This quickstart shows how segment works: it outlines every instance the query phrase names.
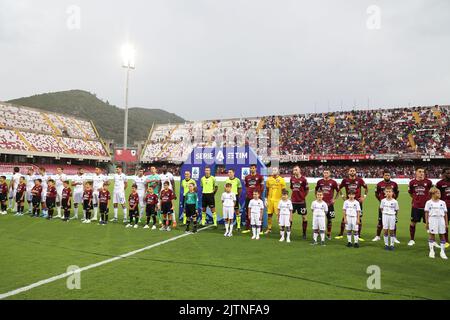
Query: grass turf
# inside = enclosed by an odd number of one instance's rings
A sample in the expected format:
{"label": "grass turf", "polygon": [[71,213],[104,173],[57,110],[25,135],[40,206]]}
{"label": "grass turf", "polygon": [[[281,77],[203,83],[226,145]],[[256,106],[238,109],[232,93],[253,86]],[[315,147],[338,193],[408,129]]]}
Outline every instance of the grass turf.
{"label": "grass turf", "polygon": [[[364,206],[363,235],[366,240],[359,249],[345,247],[346,240],[329,240],[326,247],[310,246],[311,231],[308,225],[308,241],[301,240],[301,217],[297,215],[294,219],[292,243],[278,243],[279,235],[277,226],[271,235],[262,237],[261,241],[251,241],[249,234],[236,234],[232,239],[223,237],[223,226],[202,231],[106,265],[81,273],[81,290],[68,290],[65,278],[13,296],[8,299],[449,299],[450,271],[446,260],[428,258],[427,235],[423,224],[418,225],[416,239],[417,245],[413,247],[406,247],[409,235],[410,199],[405,186],[401,186],[398,237],[401,242],[394,252],[386,252],[382,241],[375,243],[370,242],[376,231],[378,203],[373,194],[374,186],[370,186],[370,194]],[[0,218],[0,241],[1,245],[0,274],[0,293],[4,293],[65,272],[68,266],[74,265],[82,267],[180,235],[185,229],[181,226],[169,232],[127,229],[120,223],[101,227],[96,224],[86,225],[73,221],[66,223],[56,220],[34,219],[27,216],[16,217],[9,214]],[[368,278],[367,267],[375,264],[381,268],[381,290],[368,290],[366,283]],[[333,237],[338,233],[342,214],[342,199],[336,204],[337,215],[333,227]],[[308,204],[312,201],[313,194],[309,193]]]}

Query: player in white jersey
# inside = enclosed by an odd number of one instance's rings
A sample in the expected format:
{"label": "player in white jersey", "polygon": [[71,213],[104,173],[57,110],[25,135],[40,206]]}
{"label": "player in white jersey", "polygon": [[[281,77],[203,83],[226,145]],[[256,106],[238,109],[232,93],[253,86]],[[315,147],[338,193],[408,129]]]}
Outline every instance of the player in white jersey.
{"label": "player in white jersey", "polygon": [[142,218],[144,210],[146,205],[145,202],[145,198],[147,186],[147,178],[144,174],[144,170],[143,169],[139,169],[134,179],[134,183],[137,187],[137,191],[139,198],[139,220]]}
{"label": "player in white jersey", "polygon": [[446,228],[448,225],[448,209],[445,201],[441,200],[441,193],[439,189],[435,187],[430,188],[431,200],[427,201],[424,209],[425,213],[427,230],[428,230],[430,235],[429,242],[429,246],[430,250],[429,255],[430,258],[435,258],[435,254],[434,250],[435,242],[436,235],[439,235],[440,239],[440,249],[441,247],[440,256],[443,259],[447,259],[445,252],[445,247],[446,239],[445,241]]}
{"label": "player in white jersey", "polygon": [[[20,178],[21,176],[19,167],[14,167],[13,170],[13,174],[10,183],[9,190],[8,209],[12,209],[15,214],[17,211],[17,204],[15,200],[16,196],[17,188],[19,184]],[[13,206],[13,202],[14,204],[14,209]]]}
{"label": "player in white jersey", "polygon": [[231,192],[231,187],[232,187],[230,183],[225,184],[225,192],[222,194],[221,199],[223,207],[223,218],[225,221],[225,232],[224,236],[227,237],[232,237],[234,216],[234,209],[236,201],[236,196],[235,194]]}
{"label": "player in white jersey", "polygon": [[40,167],[39,170],[39,177],[42,181],[41,185],[42,187],[41,200],[41,204],[42,212],[41,217],[47,218],[48,214],[48,209],[46,205],[46,200],[48,184],[48,180],[51,178],[48,174],[47,176],[46,170],[44,167]]}
{"label": "player in white jersey", "polygon": [[62,192],[64,188],[63,182],[67,180],[67,177],[65,173],[64,175],[64,169],[61,167],[57,167],[57,172],[53,179],[55,181],[55,185],[57,193],[56,204],[57,210],[57,214],[56,218],[61,218],[62,220],[63,216],[61,214],[62,193]]}
{"label": "player in white jersey", "polygon": [[[359,248],[359,237],[358,228],[360,220],[361,209],[360,204],[355,198],[355,191],[351,190],[348,193],[348,200],[345,201],[343,206],[344,216],[344,222],[346,226],[348,243],[347,242],[347,247],[352,247]],[[352,244],[352,231],[354,238],[354,244]]]}
{"label": "player in white jersey", "polygon": [[[73,177],[71,185],[74,187],[73,192],[73,194],[74,216],[70,219],[78,219],[78,215],[79,211],[78,207],[81,203],[81,207],[83,207],[83,200],[84,184],[86,181],[86,177],[84,173],[84,169],[83,168],[79,168],[77,173],[78,174]],[[83,221],[85,217],[85,212],[83,209]]]}
{"label": "player in white jersey", "polygon": [[[290,243],[291,242],[290,238],[292,221],[293,205],[289,197],[289,192],[285,188],[282,192],[282,197],[278,204],[277,210],[278,212],[278,219],[280,230],[281,237],[279,241],[282,242],[286,239],[286,242]],[[285,235],[285,230],[286,232],[286,238]]]}
{"label": "player in white jersey", "polygon": [[252,229],[252,239],[260,240],[260,231],[262,223],[263,217],[264,204],[263,202],[259,197],[259,192],[254,190],[253,195],[253,199],[249,201],[248,207],[248,211],[247,216],[251,217],[250,218],[250,222]]}
{"label": "player in white jersey", "polygon": [[[175,191],[175,186],[174,177],[172,173],[170,171],[169,173],[167,167],[165,164],[162,168],[162,172],[160,175],[161,186],[162,184],[163,186],[166,181],[169,182],[169,189],[173,191],[174,195],[174,200],[178,199],[177,198]],[[173,209],[172,216],[173,227],[176,227],[177,221],[175,213],[175,209],[174,211]]]}
{"label": "player in white jersey", "polygon": [[31,192],[35,184],[34,182],[36,178],[36,176],[32,167],[30,167],[27,172],[27,175],[25,176],[26,182],[26,198],[28,205],[28,212],[31,216],[32,212],[32,194]]}
{"label": "player in white jersey", "polygon": [[[399,205],[397,201],[394,197],[394,189],[390,186],[385,187],[385,198],[382,199],[380,203],[380,208],[382,215],[382,221],[384,234],[385,250],[394,250],[395,238],[395,231],[396,227],[397,215],[399,211]],[[389,235],[390,237],[390,246],[389,243]]]}
{"label": "player in white jersey", "polygon": [[123,172],[122,166],[118,165],[116,168],[116,172],[114,175],[114,185],[113,196],[114,214],[114,218],[110,221],[117,222],[118,220],[118,204],[121,204],[123,211],[123,222],[126,223],[128,222],[127,216],[127,212],[125,194],[126,189],[128,184],[126,175]]}
{"label": "player in white jersey", "polygon": [[325,244],[326,219],[328,211],[328,207],[327,203],[323,199],[323,193],[320,189],[316,193],[316,200],[311,203],[311,208],[313,215],[313,245],[317,245],[317,240],[320,233],[321,245],[324,246]]}
{"label": "player in white jersey", "polygon": [[99,197],[99,193],[103,187],[104,183],[108,181],[108,177],[102,173],[102,169],[98,167],[95,168],[95,173],[92,177],[93,183],[93,197],[92,201],[93,207],[93,217],[90,219],[93,221],[97,221],[98,217]]}

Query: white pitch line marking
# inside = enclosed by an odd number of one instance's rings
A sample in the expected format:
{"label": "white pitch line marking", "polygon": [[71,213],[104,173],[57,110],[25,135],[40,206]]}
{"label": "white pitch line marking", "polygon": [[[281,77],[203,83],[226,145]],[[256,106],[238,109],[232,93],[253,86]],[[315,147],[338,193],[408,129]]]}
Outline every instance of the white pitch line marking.
{"label": "white pitch line marking", "polygon": [[[0,300],[22,293],[43,285],[65,278],[74,274],[75,273],[79,273],[104,265],[123,259],[142,252],[168,243],[190,235],[190,233],[186,233],[154,244],[153,244],[143,248],[139,249],[111,258],[92,264],[70,272],[66,272],[62,274],[51,277],[11,291],[1,294],[0,295]],[[199,232],[208,229],[212,227],[213,225],[206,227],[198,230]]]}

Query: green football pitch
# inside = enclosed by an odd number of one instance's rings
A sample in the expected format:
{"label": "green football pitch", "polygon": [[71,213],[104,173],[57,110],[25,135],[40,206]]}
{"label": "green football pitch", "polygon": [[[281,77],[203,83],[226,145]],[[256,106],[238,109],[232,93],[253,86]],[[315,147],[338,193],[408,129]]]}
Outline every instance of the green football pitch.
{"label": "green football pitch", "polygon": [[[398,238],[401,242],[393,252],[384,250],[383,241],[371,243],[376,231],[378,203],[373,194],[374,186],[370,186],[370,195],[365,204],[362,236],[365,240],[359,249],[345,247],[346,240],[327,240],[327,247],[311,246],[311,230],[308,226],[308,240],[301,240],[301,217],[294,216],[292,243],[280,243],[277,226],[271,235],[262,237],[260,241],[250,240],[251,235],[237,233],[231,238],[223,237],[223,225],[218,230],[210,227],[196,234],[185,235],[182,225],[170,232],[145,229],[126,229],[122,223],[111,223],[104,227],[94,224],[86,225],[76,221],[65,223],[59,220],[34,219],[27,216],[17,217],[10,214],[0,217],[0,296],[8,292],[7,299],[231,299],[450,299],[450,264],[437,256],[435,260],[428,258],[427,235],[423,224],[418,226],[415,247],[408,247],[409,233],[410,199],[405,186],[401,186]],[[69,266],[88,267],[80,275],[80,289],[68,289],[65,273]],[[367,284],[371,265],[379,269],[381,289],[370,289]],[[336,204],[337,214],[333,227],[333,237],[338,233],[342,214],[342,199]],[[314,194],[310,193],[307,204],[311,203]],[[132,252],[129,256],[117,257]],[[147,250],[133,252],[143,248]]]}

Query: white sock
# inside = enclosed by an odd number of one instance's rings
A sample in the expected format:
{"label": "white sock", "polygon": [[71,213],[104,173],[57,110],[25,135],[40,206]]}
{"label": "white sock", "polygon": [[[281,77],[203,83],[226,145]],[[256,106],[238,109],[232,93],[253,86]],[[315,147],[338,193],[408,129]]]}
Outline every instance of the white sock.
{"label": "white sock", "polygon": [[127,218],[127,210],[128,209],[124,208],[123,209],[124,220],[128,219]]}
{"label": "white sock", "polygon": [[57,208],[57,212],[58,216],[61,216],[61,208],[59,205]]}
{"label": "white sock", "polygon": [[227,234],[229,231],[229,223],[227,222],[225,222],[225,230]]}
{"label": "white sock", "polygon": [[433,251],[434,253],[434,245],[435,241],[431,241],[430,239],[429,244],[430,251]]}
{"label": "white sock", "polygon": [[117,219],[118,217],[118,208],[114,208],[114,219]]}
{"label": "white sock", "polygon": [[395,244],[395,238],[396,237],[392,236],[390,238],[390,243],[393,248]]}
{"label": "white sock", "polygon": [[94,207],[93,210],[93,219],[97,219],[98,209],[98,207]]}
{"label": "white sock", "polygon": [[31,202],[28,202],[28,212],[31,213],[32,211],[32,206]]}
{"label": "white sock", "polygon": [[8,209],[11,209],[12,207],[12,199],[8,199]]}
{"label": "white sock", "polygon": [[17,212],[17,203],[14,203],[14,212]]}
{"label": "white sock", "polygon": [[139,218],[140,220],[143,216],[144,207],[142,206],[140,209],[139,214]]}
{"label": "white sock", "polygon": [[260,226],[257,226],[256,229],[256,236],[259,237],[260,233]]}
{"label": "white sock", "polygon": [[256,228],[254,227],[252,227],[252,233],[253,237],[256,237]]}
{"label": "white sock", "polygon": [[441,242],[440,246],[441,250],[441,252],[445,253],[445,242]]}
{"label": "white sock", "polygon": [[347,234],[347,238],[349,243],[353,242],[352,241],[352,238],[351,234]]}
{"label": "white sock", "polygon": [[86,219],[86,210],[83,210],[83,219]]}
{"label": "white sock", "polygon": [[289,231],[286,232],[287,236],[287,240],[291,240],[290,239],[291,232]]}
{"label": "white sock", "polygon": [[[389,246],[389,237],[385,235],[384,238],[385,246]],[[391,237],[391,241],[392,243],[392,239]]]}
{"label": "white sock", "polygon": [[324,242],[325,240],[325,233],[323,232],[320,233],[321,241]]}
{"label": "white sock", "polygon": [[315,231],[313,234],[313,238],[314,242],[317,242],[318,235]]}
{"label": "white sock", "polygon": [[230,223],[230,229],[229,233],[232,234],[234,225],[232,221]]}
{"label": "white sock", "polygon": [[284,230],[282,231],[280,230],[281,239],[282,238],[284,238]]}
{"label": "white sock", "polygon": [[357,233],[355,234],[354,235],[354,242],[357,243],[358,243],[359,239],[359,235]]}

